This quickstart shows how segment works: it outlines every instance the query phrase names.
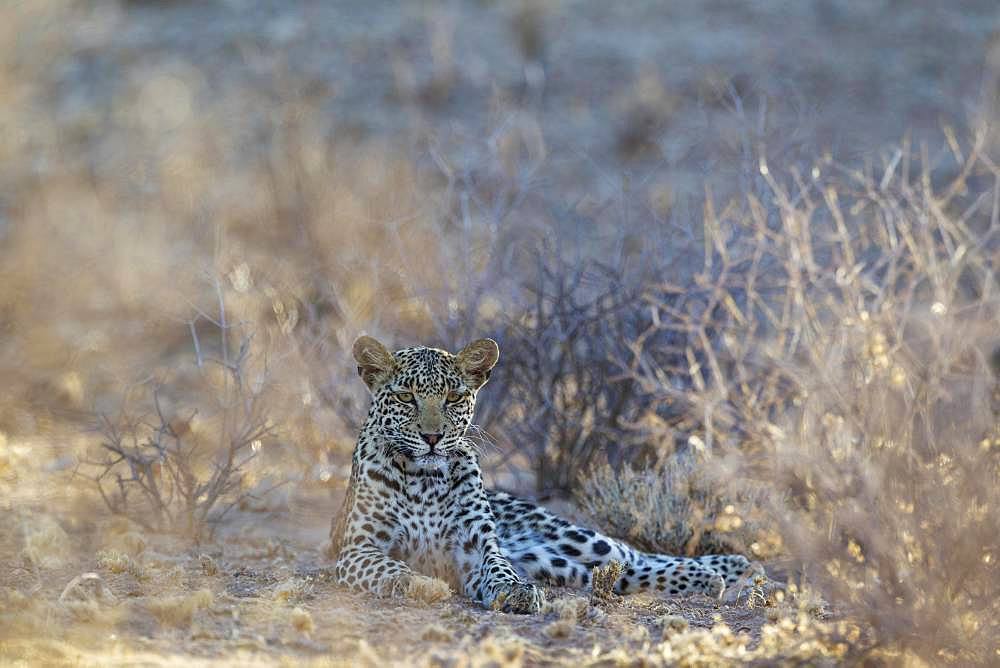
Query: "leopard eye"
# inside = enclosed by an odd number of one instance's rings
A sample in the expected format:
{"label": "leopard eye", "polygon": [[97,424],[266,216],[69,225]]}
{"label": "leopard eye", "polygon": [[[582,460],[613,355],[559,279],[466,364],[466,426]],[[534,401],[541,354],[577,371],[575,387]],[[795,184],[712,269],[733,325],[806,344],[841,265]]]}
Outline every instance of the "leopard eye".
{"label": "leopard eye", "polygon": [[409,404],[413,402],[414,398],[413,394],[409,392],[398,392],[393,395],[400,402]]}
{"label": "leopard eye", "polygon": [[447,394],[446,401],[449,403],[456,403],[460,401],[464,398],[464,395],[458,392],[452,391]]}

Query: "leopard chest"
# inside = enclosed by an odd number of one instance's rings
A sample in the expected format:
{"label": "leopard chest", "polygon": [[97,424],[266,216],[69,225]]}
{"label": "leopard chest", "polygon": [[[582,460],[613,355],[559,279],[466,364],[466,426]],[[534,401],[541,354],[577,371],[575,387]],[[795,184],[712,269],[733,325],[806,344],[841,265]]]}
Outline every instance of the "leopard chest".
{"label": "leopard chest", "polygon": [[418,572],[448,580],[453,579],[455,570],[454,543],[453,503],[449,496],[450,486],[446,475],[435,475],[433,471],[426,475],[407,475],[404,481],[405,500],[401,500],[399,511],[399,530],[392,550],[393,556],[405,561]]}

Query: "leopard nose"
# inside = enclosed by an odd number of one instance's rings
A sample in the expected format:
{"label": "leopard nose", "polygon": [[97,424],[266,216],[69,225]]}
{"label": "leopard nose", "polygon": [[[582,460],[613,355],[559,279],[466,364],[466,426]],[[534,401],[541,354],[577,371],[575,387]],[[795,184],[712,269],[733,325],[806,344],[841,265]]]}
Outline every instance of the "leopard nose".
{"label": "leopard nose", "polygon": [[433,446],[439,442],[443,435],[444,434],[438,433],[425,433],[421,432],[420,435],[423,440],[429,445]]}

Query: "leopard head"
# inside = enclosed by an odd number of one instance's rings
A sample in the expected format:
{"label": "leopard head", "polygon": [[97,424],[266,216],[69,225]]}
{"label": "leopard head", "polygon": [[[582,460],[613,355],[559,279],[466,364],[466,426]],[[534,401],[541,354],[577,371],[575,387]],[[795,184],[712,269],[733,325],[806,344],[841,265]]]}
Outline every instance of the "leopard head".
{"label": "leopard head", "polygon": [[477,392],[485,384],[499,356],[498,344],[490,339],[477,339],[455,354],[439,349],[424,347],[407,348],[391,353],[373,337],[363,336],[354,343],[353,354],[358,364],[358,372],[372,394],[367,427],[378,433],[394,455],[427,466],[443,465],[460,444],[473,416]]}

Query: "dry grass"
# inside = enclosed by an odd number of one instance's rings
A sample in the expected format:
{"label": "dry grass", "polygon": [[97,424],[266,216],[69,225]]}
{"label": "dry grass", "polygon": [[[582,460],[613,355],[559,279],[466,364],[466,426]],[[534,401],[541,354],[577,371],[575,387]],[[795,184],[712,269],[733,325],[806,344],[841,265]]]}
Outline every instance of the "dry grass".
{"label": "dry grass", "polygon": [[625,571],[621,562],[611,561],[607,565],[593,568],[591,576],[591,602],[595,605],[603,604],[605,605],[612,604],[621,598],[614,591],[615,584]]}
{"label": "dry grass", "polygon": [[668,615],[661,618],[662,632],[661,636],[663,640],[667,640],[672,637],[681,633],[688,631],[689,627],[689,622],[682,617],[675,615]]}
{"label": "dry grass", "polygon": [[551,638],[569,638],[582,620],[587,619],[590,608],[590,604],[587,599],[576,595],[572,595],[545,602],[543,609],[543,614],[554,614],[556,619],[545,626],[544,633]]}
{"label": "dry grass", "polygon": [[203,574],[210,576],[216,576],[219,572],[219,567],[215,560],[210,555],[204,554],[199,555],[199,564]]}
{"label": "dry grass", "polygon": [[294,577],[277,584],[274,588],[272,594],[275,601],[286,603],[296,603],[312,598],[314,589],[312,582],[308,579]]}
{"label": "dry grass", "polygon": [[453,592],[447,583],[436,578],[419,575],[411,575],[408,581],[404,594],[407,598],[430,605],[452,598]]}
{"label": "dry grass", "polygon": [[581,483],[575,495],[582,509],[610,534],[623,537],[632,544],[646,551],[694,556],[715,553],[744,553],[759,558],[772,558],[780,554],[780,537],[761,517],[760,509],[769,495],[777,493],[772,487],[740,484],[713,471],[709,462],[689,452],[660,460],[654,467],[640,469],[627,464],[614,468],[606,463],[596,467]]}
{"label": "dry grass", "polygon": [[69,557],[71,551],[69,538],[66,532],[54,517],[46,515],[25,516],[21,521],[21,531],[23,546],[21,554],[24,560],[30,564],[42,568],[49,568],[61,566]]}
{"label": "dry grass", "polygon": [[122,573],[128,573],[138,580],[143,580],[147,578],[147,575],[141,564],[137,563],[133,558],[126,554],[112,550],[104,550],[97,553],[96,557],[98,568],[117,574]]}
{"label": "dry grass", "polygon": [[180,627],[186,627],[190,626],[196,613],[211,606],[215,597],[209,589],[201,589],[189,594],[168,596],[150,599],[146,603],[146,607],[161,624]]}
{"label": "dry grass", "polygon": [[294,607],[289,614],[289,620],[294,629],[302,633],[308,635],[312,633],[315,629],[315,623],[312,616],[309,611],[299,607]]}
{"label": "dry grass", "polygon": [[421,639],[431,642],[449,642],[454,640],[454,636],[452,634],[446,627],[434,624],[429,624],[424,630]]}

